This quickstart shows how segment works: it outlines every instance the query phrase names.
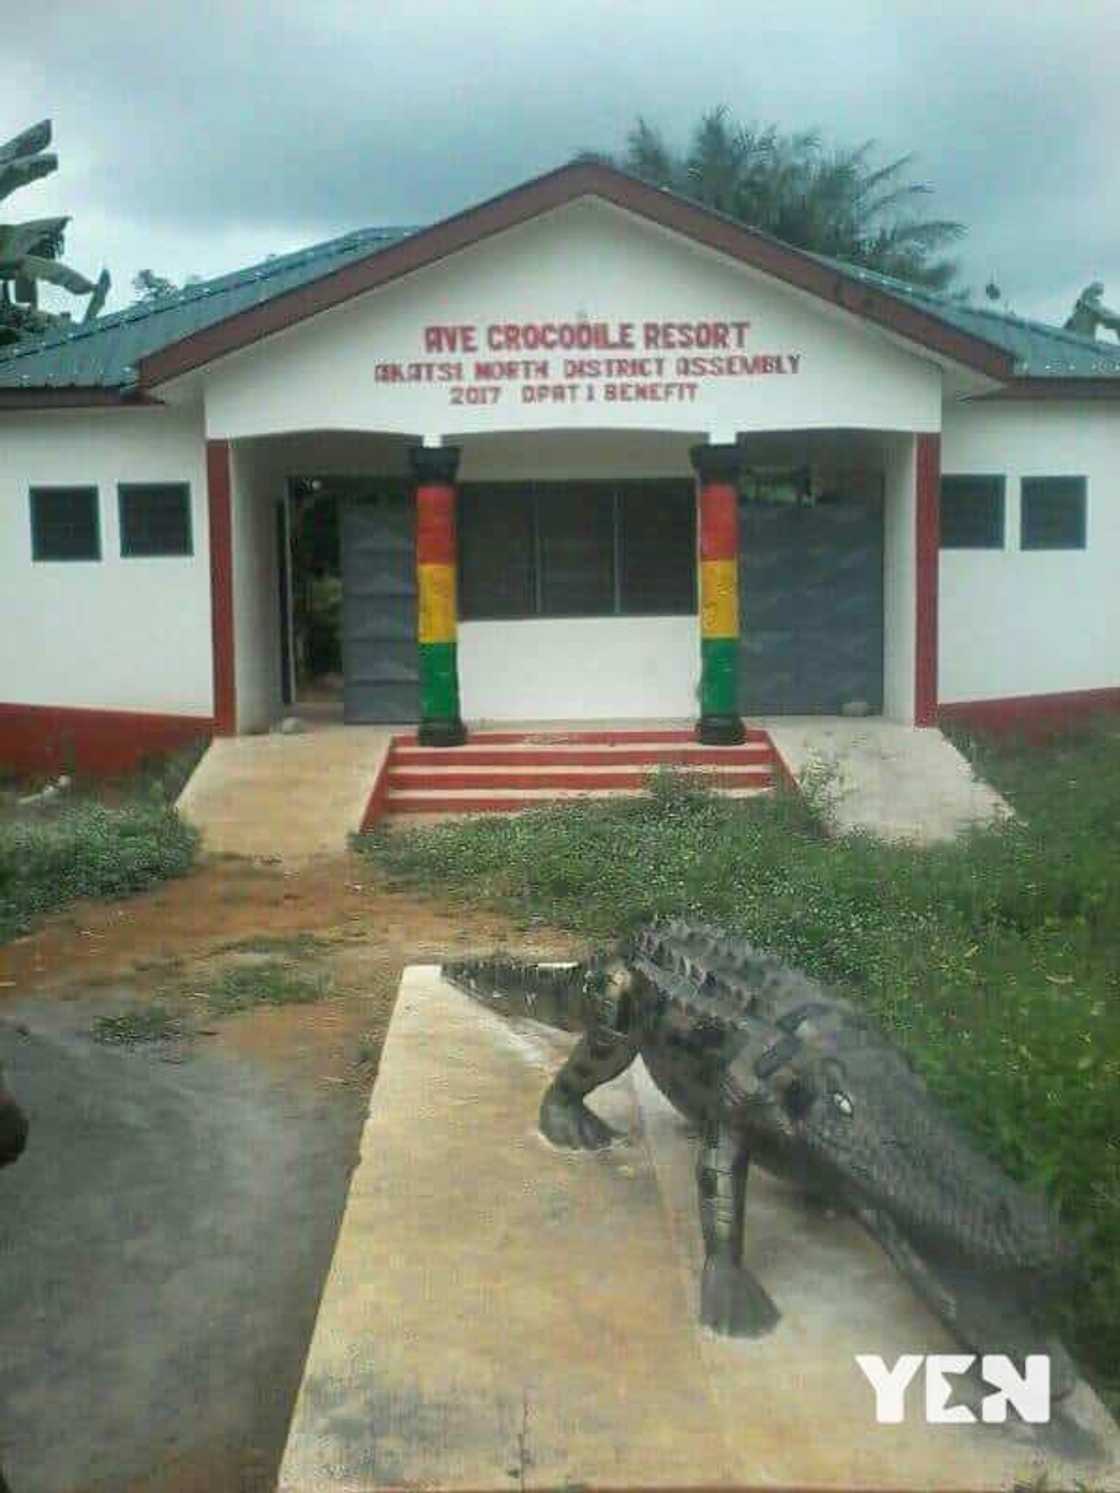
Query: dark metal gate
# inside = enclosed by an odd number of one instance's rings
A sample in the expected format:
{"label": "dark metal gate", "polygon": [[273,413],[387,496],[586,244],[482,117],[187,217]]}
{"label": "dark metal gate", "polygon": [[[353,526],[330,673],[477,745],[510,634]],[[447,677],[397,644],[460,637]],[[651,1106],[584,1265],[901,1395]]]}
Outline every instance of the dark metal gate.
{"label": "dark metal gate", "polygon": [[366,496],[344,499],[341,504],[340,529],[342,592],[342,642],[344,719],[350,723],[406,723],[419,719],[419,671],[416,626],[416,596],[413,505],[407,493],[388,484]]}
{"label": "dark metal gate", "polygon": [[843,705],[862,700],[872,714],[881,712],[883,692],[883,507],[881,499],[845,497],[815,505],[748,502],[741,503],[741,708],[745,714],[839,714]]}

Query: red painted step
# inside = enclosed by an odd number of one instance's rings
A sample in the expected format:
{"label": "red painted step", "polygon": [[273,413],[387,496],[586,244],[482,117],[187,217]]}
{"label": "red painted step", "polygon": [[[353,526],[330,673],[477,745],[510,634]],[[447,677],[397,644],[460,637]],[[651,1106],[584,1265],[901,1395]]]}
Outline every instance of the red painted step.
{"label": "red painted step", "polygon": [[648,788],[651,775],[660,767],[676,768],[720,794],[743,799],[773,788],[775,765],[773,747],[765,732],[749,729],[743,745],[715,747],[700,744],[688,729],[479,732],[460,748],[419,747],[414,732],[395,736],[367,808],[366,827],[380,814],[509,813],[543,805],[572,802],[580,798],[637,797]]}
{"label": "red painted step", "polygon": [[620,747],[607,749],[545,746],[517,749],[468,746],[447,749],[437,748],[393,747],[392,764],[420,768],[481,766],[518,768],[529,763],[559,766],[679,766],[763,764],[771,762],[771,749],[767,746],[753,744],[739,747]]}
{"label": "red painted step", "polygon": [[[596,789],[623,788],[640,789],[647,786],[651,775],[650,771],[615,772],[515,771],[495,772],[447,771],[436,774],[420,771],[400,771],[390,767],[389,792],[435,788],[458,789],[479,788],[532,789],[541,788]],[[732,787],[768,787],[773,779],[769,766],[736,770],[732,768],[693,774],[697,781],[711,788]]]}

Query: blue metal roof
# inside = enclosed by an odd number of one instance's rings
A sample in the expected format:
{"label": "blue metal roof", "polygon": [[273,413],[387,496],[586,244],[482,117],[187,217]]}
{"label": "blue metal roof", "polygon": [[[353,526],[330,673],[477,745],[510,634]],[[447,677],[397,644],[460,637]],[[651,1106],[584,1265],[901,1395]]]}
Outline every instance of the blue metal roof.
{"label": "blue metal roof", "polygon": [[[421,231],[418,227],[367,228],[206,281],[199,282],[158,300],[136,304],[130,308],[0,351],[0,389],[127,389],[134,384],[140,359],[227,318],[329,274]],[[852,279],[874,286],[951,327],[1005,350],[1015,359],[1017,375],[1037,379],[1120,379],[1120,348],[1006,312],[972,306],[827,256],[807,255]]]}
{"label": "blue metal roof", "polygon": [[134,383],[139,360],[167,345],[387,247],[417,231],[407,227],[362,229],[291,254],[276,256],[240,271],[190,285],[159,300],[144,302],[0,352],[0,388],[125,388]]}

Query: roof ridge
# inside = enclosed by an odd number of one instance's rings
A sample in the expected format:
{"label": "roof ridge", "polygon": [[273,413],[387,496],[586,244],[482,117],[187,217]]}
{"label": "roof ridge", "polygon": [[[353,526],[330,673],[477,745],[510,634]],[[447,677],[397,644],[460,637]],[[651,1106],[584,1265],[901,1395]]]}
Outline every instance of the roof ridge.
{"label": "roof ridge", "polygon": [[415,224],[357,229],[284,254],[274,255],[243,268],[189,283],[178,289],[148,301],[138,301],[87,322],[77,322],[65,328],[0,348],[0,362],[36,355],[90,336],[99,334],[123,324],[146,320],[151,317],[236,288],[250,280],[264,280],[317,258],[381,239],[406,237],[420,230]]}

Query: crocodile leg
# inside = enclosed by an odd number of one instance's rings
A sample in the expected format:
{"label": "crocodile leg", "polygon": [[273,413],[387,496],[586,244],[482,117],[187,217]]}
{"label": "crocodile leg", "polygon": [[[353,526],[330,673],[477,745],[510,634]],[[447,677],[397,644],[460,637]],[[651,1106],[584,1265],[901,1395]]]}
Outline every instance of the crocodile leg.
{"label": "crocodile leg", "polygon": [[554,1145],[575,1149],[596,1149],[609,1145],[617,1133],[590,1111],[582,1101],[591,1091],[619,1075],[632,1063],[638,1052],[638,1042],[603,1026],[596,1026],[585,1032],[543,1097],[538,1128]]}
{"label": "crocodile leg", "polygon": [[706,1254],[701,1289],[701,1323],[729,1336],[758,1337],[770,1331],[780,1319],[780,1314],[761,1284],[742,1264],[746,1190],[750,1157],[742,1141],[724,1126],[712,1125],[702,1140],[696,1168],[700,1214]]}

